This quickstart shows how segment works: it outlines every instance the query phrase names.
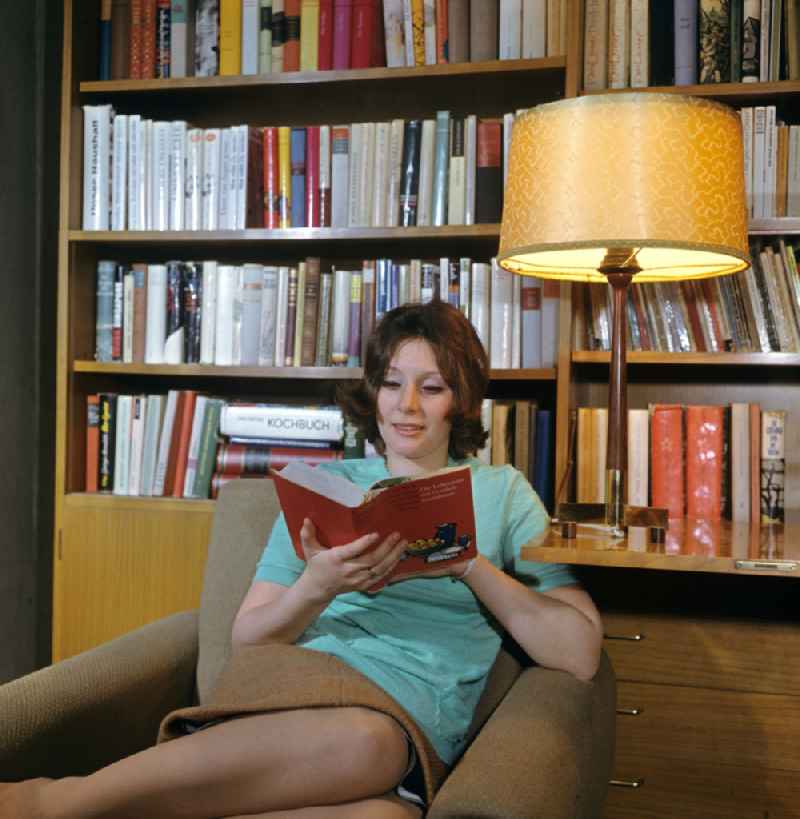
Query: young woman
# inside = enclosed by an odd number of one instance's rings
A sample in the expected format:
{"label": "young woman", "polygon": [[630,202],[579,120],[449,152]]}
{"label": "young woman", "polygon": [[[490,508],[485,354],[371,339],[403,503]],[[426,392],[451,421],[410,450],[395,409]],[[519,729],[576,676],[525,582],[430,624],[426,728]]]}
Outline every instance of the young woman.
{"label": "young woman", "polygon": [[300,690],[310,678],[316,691],[326,691],[327,675],[336,673],[337,686],[360,693],[334,705],[324,700],[267,709],[244,715],[197,725],[192,708],[178,713],[172,724],[198,729],[83,778],[30,782],[0,790],[0,819],[92,817],[271,817],[275,819],[410,819],[421,816],[437,782],[463,749],[471,719],[505,630],[535,662],[589,680],[597,669],[601,648],[601,621],[593,604],[566,567],[522,561],[519,548],[547,526],[547,513],[525,479],[512,466],[488,467],[473,456],[487,438],[479,417],[488,378],[487,357],[471,325],[457,309],[439,301],[396,308],[381,320],[368,344],[363,382],[342,397],[344,412],[363,429],[381,457],[325,464],[365,488],[388,476],[418,475],[455,463],[471,466],[479,556],[388,585],[377,594],[368,593],[400,560],[406,544],[395,532],[378,544],[374,534],[330,550],[319,547],[311,513],[301,532],[305,561],[297,559],[282,516],[278,519],[233,626],[234,653],[228,676],[236,679],[239,657],[257,661],[230,690],[256,685],[266,690],[289,687],[286,668],[303,668],[296,678]]}

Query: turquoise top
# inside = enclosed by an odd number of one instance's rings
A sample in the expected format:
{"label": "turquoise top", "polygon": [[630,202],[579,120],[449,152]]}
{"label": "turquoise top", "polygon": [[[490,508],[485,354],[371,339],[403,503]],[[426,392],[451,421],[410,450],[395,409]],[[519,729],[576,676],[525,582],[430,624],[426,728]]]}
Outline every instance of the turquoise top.
{"label": "turquoise top", "polygon": [[[392,584],[375,595],[356,592],[339,594],[297,640],[297,645],[333,654],[360,671],[395,698],[419,724],[444,762],[451,765],[463,749],[472,716],[501,643],[500,626],[491,620],[467,584],[445,578],[417,578]],[[523,475],[511,466],[490,467],[471,457],[463,462],[471,467],[478,550],[484,557],[538,592],[577,582],[571,570],[565,566],[521,560],[520,548],[549,525],[545,508]],[[295,554],[283,516],[279,515],[256,571],[255,579],[290,586],[298,579],[305,565]],[[318,467],[341,474],[363,488],[389,476],[382,457],[326,463]]]}

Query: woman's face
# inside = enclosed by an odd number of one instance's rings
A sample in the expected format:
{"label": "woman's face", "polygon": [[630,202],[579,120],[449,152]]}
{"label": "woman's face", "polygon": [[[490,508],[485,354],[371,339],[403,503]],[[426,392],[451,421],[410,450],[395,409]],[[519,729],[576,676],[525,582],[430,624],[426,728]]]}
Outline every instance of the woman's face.
{"label": "woman's face", "polygon": [[394,353],[377,395],[377,418],[378,428],[385,444],[388,470],[394,475],[410,475],[447,466],[451,424],[447,418],[453,404],[453,392],[441,376],[432,347],[423,339],[410,339],[400,344]]}

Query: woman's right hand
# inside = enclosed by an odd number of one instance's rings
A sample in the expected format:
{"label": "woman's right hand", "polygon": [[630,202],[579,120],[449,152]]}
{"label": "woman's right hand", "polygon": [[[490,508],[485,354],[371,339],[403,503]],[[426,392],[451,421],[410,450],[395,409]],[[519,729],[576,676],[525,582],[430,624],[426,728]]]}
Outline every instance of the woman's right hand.
{"label": "woman's right hand", "polygon": [[374,533],[363,536],[350,543],[332,548],[322,547],[317,538],[313,522],[306,517],[300,531],[301,542],[306,561],[305,575],[322,596],[331,599],[339,594],[352,591],[367,592],[387,576],[401,558],[408,543],[396,532],[392,533],[376,546],[378,534]]}

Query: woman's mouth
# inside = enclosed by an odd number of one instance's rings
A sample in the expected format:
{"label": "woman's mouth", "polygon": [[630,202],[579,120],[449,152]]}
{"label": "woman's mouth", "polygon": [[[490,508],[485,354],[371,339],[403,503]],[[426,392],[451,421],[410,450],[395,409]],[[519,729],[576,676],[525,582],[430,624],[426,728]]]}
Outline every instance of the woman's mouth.
{"label": "woman's mouth", "polygon": [[394,423],[393,427],[398,434],[403,435],[416,435],[424,429],[421,425],[409,424],[400,424]]}

